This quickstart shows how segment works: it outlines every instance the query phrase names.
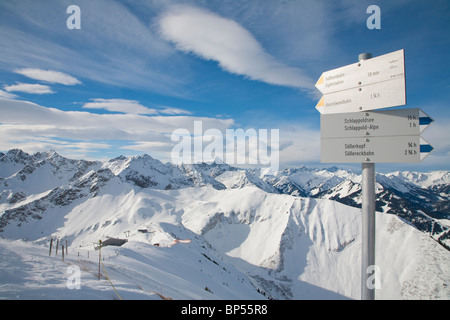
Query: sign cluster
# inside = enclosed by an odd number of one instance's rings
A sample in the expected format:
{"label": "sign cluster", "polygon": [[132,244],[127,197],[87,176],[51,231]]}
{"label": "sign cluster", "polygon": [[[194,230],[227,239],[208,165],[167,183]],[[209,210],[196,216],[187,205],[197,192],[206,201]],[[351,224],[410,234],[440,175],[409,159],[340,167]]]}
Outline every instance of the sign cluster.
{"label": "sign cluster", "polygon": [[320,77],[315,86],[324,94],[315,108],[321,113],[321,163],[395,163],[420,162],[434,149],[419,135],[434,121],[420,109],[373,110],[406,105],[404,54],[404,49],[388,54],[325,72]]}

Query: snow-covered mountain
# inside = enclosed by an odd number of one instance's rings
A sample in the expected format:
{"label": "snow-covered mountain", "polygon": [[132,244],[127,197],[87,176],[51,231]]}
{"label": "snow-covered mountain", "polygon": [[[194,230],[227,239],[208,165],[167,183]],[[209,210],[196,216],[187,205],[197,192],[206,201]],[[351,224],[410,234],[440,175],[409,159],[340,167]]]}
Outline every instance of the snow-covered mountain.
{"label": "snow-covered mountain", "polygon": [[[376,210],[382,212],[396,215],[409,222],[420,230],[430,235],[443,246],[450,250],[450,204],[450,171],[436,171],[428,173],[406,172],[397,172],[385,174],[376,173]],[[344,170],[333,167],[329,169],[314,169],[302,167],[293,169],[287,169],[272,176],[264,176],[263,180],[271,184],[281,193],[300,196],[334,200],[353,207],[361,208],[361,175],[357,174],[350,170]]]}
{"label": "snow-covered mountain", "polygon": [[[109,299],[118,297],[106,279],[98,282],[98,253],[93,245],[111,238],[127,240],[121,247],[102,247],[103,263],[108,276],[122,299],[160,299],[166,297],[177,299],[359,299],[360,283],[360,210],[330,199],[354,201],[353,206],[358,205],[359,175],[340,169],[316,170],[303,167],[283,171],[271,176],[259,176],[259,171],[237,169],[221,163],[185,165],[164,164],[148,155],[116,158],[105,162],[94,162],[66,159],[54,152],[29,155],[19,150],[10,150],[0,158],[0,260],[0,298],[64,298]],[[434,239],[397,215],[377,212],[377,243],[376,262],[381,272],[381,287],[376,294],[380,299],[450,299],[450,252],[436,241],[438,221],[444,228],[446,219],[430,217],[435,223]],[[381,199],[387,202],[383,209],[395,207],[394,185],[403,186],[402,194],[433,194],[440,199],[448,198],[448,173],[420,176],[416,174],[396,173],[378,177]],[[70,247],[65,262],[48,254],[49,238],[58,238]],[[68,265],[76,265],[82,270],[80,290],[71,290],[66,287]],[[402,207],[406,209],[412,200],[408,199]],[[22,277],[10,270],[20,270]]]}
{"label": "snow-covered mountain", "polygon": [[39,153],[33,155],[29,155],[21,150],[16,149],[8,152],[0,159],[0,203],[9,202],[16,202],[31,194],[37,194],[74,181],[89,170],[99,169],[101,163],[81,160],[73,160],[67,159],[61,156],[54,151]]}

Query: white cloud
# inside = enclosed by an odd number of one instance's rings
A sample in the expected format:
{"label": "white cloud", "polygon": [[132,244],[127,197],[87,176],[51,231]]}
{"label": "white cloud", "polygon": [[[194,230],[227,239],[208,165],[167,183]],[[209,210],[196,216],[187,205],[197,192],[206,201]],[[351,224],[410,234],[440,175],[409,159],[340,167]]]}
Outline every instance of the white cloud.
{"label": "white cloud", "polygon": [[87,109],[102,109],[114,112],[126,113],[130,114],[151,115],[163,114],[166,115],[189,115],[193,114],[190,111],[178,108],[163,106],[158,106],[158,109],[153,108],[149,108],[140,104],[140,102],[135,100],[119,99],[90,99],[93,101],[88,103],[84,104],[82,108]]}
{"label": "white cloud", "polygon": [[190,111],[182,109],[171,107],[162,107],[165,109],[159,110],[158,110],[160,114],[175,115],[188,115],[192,114]]}
{"label": "white cloud", "polygon": [[0,89],[0,98],[12,99],[17,97],[16,95],[6,92]]}
{"label": "white cloud", "polygon": [[429,155],[423,162],[429,165],[440,165],[449,163],[450,153],[450,143],[448,133],[448,123],[450,123],[450,118],[443,116],[436,119],[420,136],[431,145],[434,149]]}
{"label": "white cloud", "polygon": [[[182,96],[187,93],[182,91],[183,85],[187,82],[186,77],[180,77],[167,70],[167,64],[175,65],[174,59],[167,60],[167,56],[173,54],[173,50],[168,43],[157,35],[151,22],[155,14],[154,10],[141,11],[145,4],[139,4],[139,14],[130,6],[121,1],[101,0],[92,1],[80,0],[78,4],[82,10],[82,30],[78,32],[66,28],[65,20],[70,16],[66,14],[67,4],[58,0],[49,0],[41,3],[34,1],[20,1],[10,2],[0,1],[0,12],[8,12],[0,28],[0,60],[3,66],[17,68],[36,66],[44,70],[57,70],[75,77],[128,88],[136,88],[168,94]],[[176,72],[183,67],[178,62]]]}
{"label": "white cloud", "polygon": [[5,151],[15,148],[19,148],[30,153],[41,152],[45,150],[56,150],[61,154],[74,158],[80,158],[85,159],[98,160],[88,154],[100,150],[110,149],[112,147],[109,143],[80,141],[70,139],[66,140],[58,138],[39,134],[46,131],[44,128],[29,128],[29,126],[11,125],[0,125],[0,135],[5,138],[0,143],[0,149]]}
{"label": "white cloud", "polygon": [[230,119],[223,120],[211,118],[184,116],[147,116],[136,114],[99,114],[75,111],[62,111],[57,109],[44,107],[34,103],[16,100],[0,99],[0,112],[1,116],[0,135],[0,150],[8,150],[13,148],[26,146],[29,151],[40,151],[53,148],[58,151],[62,148],[76,150],[81,148],[85,151],[108,148],[114,141],[121,141],[119,145],[128,144],[123,149],[141,151],[151,154],[155,149],[166,152],[158,157],[162,160],[169,160],[172,146],[171,135],[174,130],[184,128],[194,133],[194,121],[202,121],[204,131],[213,127],[223,131],[233,125],[234,121]]}
{"label": "white cloud", "polygon": [[[34,152],[50,149],[69,151],[72,155],[105,149],[109,150],[120,141],[118,149],[149,153],[163,161],[171,161],[170,155],[175,143],[171,141],[171,136],[174,131],[181,128],[192,134],[203,134],[209,129],[216,129],[224,135],[226,130],[232,128],[235,124],[232,119],[223,119],[187,116],[163,116],[159,115],[149,116],[129,113],[125,114],[98,114],[81,111],[65,111],[45,107],[29,102],[13,100],[0,99],[0,112],[2,116],[0,128],[0,150],[7,150],[18,147]],[[284,125],[280,128],[280,166],[297,165],[301,163],[318,163],[320,155],[320,132],[305,125]],[[201,121],[201,132],[196,132],[194,121]],[[211,142],[205,137],[203,148]],[[200,137],[192,136],[193,140]]]}
{"label": "white cloud", "polygon": [[49,70],[44,70],[36,68],[23,68],[14,70],[15,73],[21,74],[29,78],[36,80],[44,81],[50,83],[54,83],[66,85],[73,85],[82,84],[79,80],[65,73]]}
{"label": "white cloud", "polygon": [[93,102],[86,103],[83,107],[85,109],[103,109],[114,112],[128,113],[133,114],[137,114],[154,115],[158,113],[156,109],[151,109],[141,105],[138,101],[133,100],[117,99],[92,99]]}
{"label": "white cloud", "polygon": [[235,21],[221,17],[212,12],[188,6],[175,6],[160,17],[159,22],[160,32],[164,38],[174,43],[179,50],[189,53],[193,53],[204,59],[217,61],[222,69],[231,73],[242,75],[254,80],[262,81],[270,84],[293,87],[310,90],[314,88],[314,83],[301,69],[288,66],[278,61],[272,56],[265,52],[261,45],[249,31]]}
{"label": "white cloud", "polygon": [[159,141],[137,141],[130,145],[122,147],[121,148],[121,149],[125,149],[137,151],[142,151],[144,152],[149,150],[162,149],[168,152],[170,152],[171,147],[168,143]]}
{"label": "white cloud", "polygon": [[21,92],[33,94],[51,94],[55,92],[47,85],[35,84],[17,83],[14,85],[4,86],[4,89],[8,92]]}
{"label": "white cloud", "polygon": [[296,125],[284,126],[280,129],[280,163],[284,166],[297,166],[306,163],[316,163],[320,162],[320,131],[310,128],[307,126],[299,124],[294,124]]}

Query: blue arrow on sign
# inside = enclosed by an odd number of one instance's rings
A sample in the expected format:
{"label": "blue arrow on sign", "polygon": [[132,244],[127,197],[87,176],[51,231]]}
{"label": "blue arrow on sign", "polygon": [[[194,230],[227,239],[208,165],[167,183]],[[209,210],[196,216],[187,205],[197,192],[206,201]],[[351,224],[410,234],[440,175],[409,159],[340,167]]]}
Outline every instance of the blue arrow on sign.
{"label": "blue arrow on sign", "polygon": [[429,117],[420,117],[419,120],[419,125],[428,125],[432,123],[433,121],[433,119]]}
{"label": "blue arrow on sign", "polygon": [[419,119],[420,133],[422,133],[434,120],[424,112],[420,109],[419,110]]}
{"label": "blue arrow on sign", "polygon": [[427,153],[431,152],[434,148],[431,145],[427,144],[425,145],[420,145],[420,153]]}
{"label": "blue arrow on sign", "polygon": [[426,141],[422,138],[420,138],[420,160],[422,160],[428,156],[432,151],[434,148]]}

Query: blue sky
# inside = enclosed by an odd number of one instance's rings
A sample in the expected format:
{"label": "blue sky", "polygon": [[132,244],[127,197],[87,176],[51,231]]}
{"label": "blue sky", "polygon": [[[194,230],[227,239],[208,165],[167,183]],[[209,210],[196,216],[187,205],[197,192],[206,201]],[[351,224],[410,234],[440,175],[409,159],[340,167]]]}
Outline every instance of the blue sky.
{"label": "blue sky", "polygon": [[[407,107],[420,108],[436,120],[422,135],[436,149],[420,164],[377,164],[377,170],[450,170],[450,123],[449,96],[450,4],[447,0],[425,1],[370,1],[358,0],[336,1],[229,0],[211,1],[75,0],[65,1],[1,0],[0,8],[0,151],[18,148],[31,152],[53,149],[70,158],[108,159],[121,155],[148,154],[163,161],[170,161],[170,152],[175,144],[169,139],[174,130],[184,128],[192,132],[194,121],[202,121],[204,129],[280,129],[280,167],[301,165],[324,167],[320,162],[320,116],[315,106],[321,95],[313,86],[322,72],[356,62],[359,53],[370,52],[376,56],[405,48]],[[381,30],[369,30],[365,24],[369,16],[365,11],[373,3],[381,8]],[[81,10],[81,29],[68,29],[66,23],[71,14],[66,12],[69,5],[77,5]],[[340,167],[360,168],[341,163]]]}

